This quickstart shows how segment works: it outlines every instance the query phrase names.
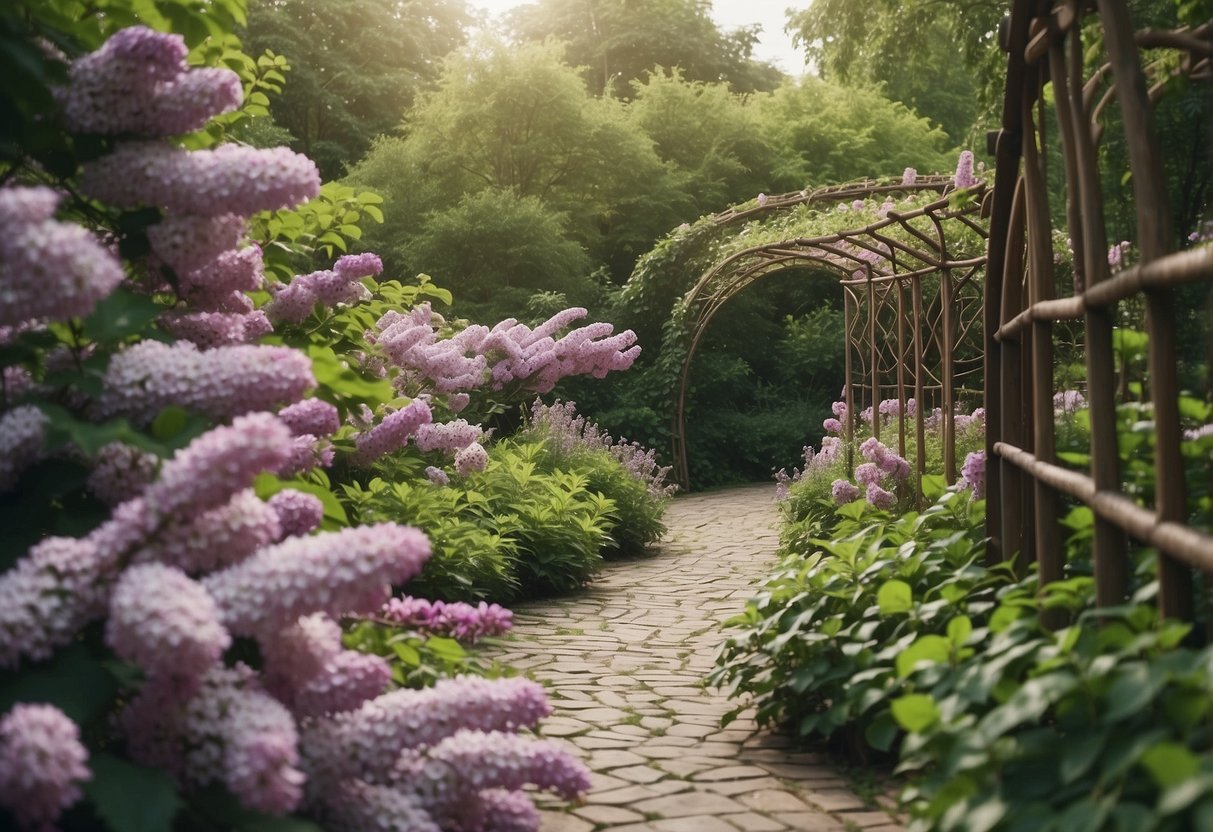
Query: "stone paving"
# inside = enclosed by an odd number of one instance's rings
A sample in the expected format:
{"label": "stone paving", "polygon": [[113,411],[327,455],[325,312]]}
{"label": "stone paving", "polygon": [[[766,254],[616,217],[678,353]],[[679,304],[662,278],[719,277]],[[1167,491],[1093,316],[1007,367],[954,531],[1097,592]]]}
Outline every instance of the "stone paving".
{"label": "stone paving", "polygon": [[652,557],[608,564],[587,590],[571,597],[515,607],[515,634],[494,656],[547,685],[555,713],[543,723],[542,733],[563,742],[593,770],[593,788],[582,803],[562,811],[551,802],[543,812],[542,832],[760,832],[784,830],[902,832],[896,819],[882,808],[893,804],[882,794],[875,805],[862,799],[828,762],[816,754],[790,751],[785,738],[759,730],[748,712],[722,730],[719,718],[734,705],[717,691],[702,686],[722,638],[719,623],[738,612],[773,566],[777,537],[772,486],[754,486],[675,498],[666,516],[669,532]]}

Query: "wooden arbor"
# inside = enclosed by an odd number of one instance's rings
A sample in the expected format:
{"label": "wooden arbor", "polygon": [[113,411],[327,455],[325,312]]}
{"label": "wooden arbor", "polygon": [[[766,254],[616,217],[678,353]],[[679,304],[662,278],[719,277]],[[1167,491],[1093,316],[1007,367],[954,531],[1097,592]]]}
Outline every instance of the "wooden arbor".
{"label": "wooden arbor", "polygon": [[[1022,566],[1035,559],[1043,583],[1063,576],[1063,537],[1058,521],[1062,494],[1089,506],[1096,516],[1093,555],[1099,605],[1116,605],[1126,600],[1130,574],[1128,538],[1158,550],[1161,613],[1190,620],[1193,608],[1191,568],[1213,573],[1213,536],[1189,526],[1181,450],[1174,291],[1181,284],[1213,280],[1213,247],[1177,252],[1159,148],[1151,129],[1151,108],[1163,84],[1148,85],[1141,49],[1172,49],[1164,74],[1179,72],[1208,81],[1213,50],[1213,23],[1188,32],[1133,31],[1124,0],[1099,0],[1098,4],[1071,0],[1016,0],[1002,35],[1009,62],[1001,130],[990,137],[998,170],[992,208],[986,304],[987,519],[991,559],[1014,558]],[[1149,342],[1149,389],[1155,444],[1156,495],[1153,506],[1142,506],[1123,492],[1119,467],[1112,330],[1118,302],[1144,298]],[[1055,451],[1053,367],[1053,329],[1059,321],[1082,322],[1091,427],[1091,464],[1085,472],[1059,465]],[[1098,148],[1110,113],[1118,108],[1128,155],[1135,201],[1138,264],[1112,275],[1110,270]],[[1066,224],[1074,255],[1074,291],[1059,299],[1054,272],[1054,244],[1045,169],[1047,99],[1051,99],[1064,163]],[[1090,75],[1084,68],[1084,57],[1102,46],[1103,62]]]}
{"label": "wooden arbor", "polygon": [[[986,191],[982,184],[958,194],[951,176],[918,177],[913,184],[863,182],[771,197],[761,206],[721,213],[714,220],[722,226],[794,206],[819,204],[835,213],[837,231],[810,237],[790,237],[736,251],[708,270],[680,302],[685,342],[672,427],[675,474],[684,488],[690,486],[686,434],[686,409],[691,363],[706,329],[720,309],[748,285],[790,267],[812,265],[838,273],[844,293],[846,360],[844,395],[848,408],[847,432],[854,432],[856,413],[866,407],[876,408],[883,399],[897,399],[903,413],[910,397],[918,404],[916,442],[920,470],[925,463],[924,412],[935,406],[942,407],[948,479],[955,480],[953,401],[958,384],[981,377],[982,354],[980,327],[986,230],[979,214]],[[854,215],[844,210],[855,200],[912,194],[922,194],[928,201],[915,208],[884,211],[876,220],[855,227]],[[904,455],[908,443],[902,419],[897,448]],[[872,421],[879,437],[879,418]]]}

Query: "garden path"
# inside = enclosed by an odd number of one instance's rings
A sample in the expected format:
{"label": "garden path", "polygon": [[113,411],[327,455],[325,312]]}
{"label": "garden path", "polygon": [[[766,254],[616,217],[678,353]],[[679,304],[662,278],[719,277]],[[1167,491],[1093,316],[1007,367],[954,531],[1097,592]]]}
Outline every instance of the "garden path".
{"label": "garden path", "polygon": [[[863,800],[842,776],[817,754],[790,751],[784,738],[758,729],[748,713],[721,730],[718,720],[733,706],[721,693],[701,686],[722,638],[718,623],[737,613],[772,568],[777,541],[773,486],[751,486],[675,498],[665,517],[670,530],[651,558],[609,563],[587,590],[575,596],[516,606],[513,636],[495,656],[547,685],[555,713],[542,724],[545,736],[558,737],[593,770],[593,788],[582,804],[562,811],[550,806],[544,813],[542,832],[760,832],[781,830],[899,832],[902,828],[879,806]],[[886,795],[876,796],[882,805],[891,805]]]}

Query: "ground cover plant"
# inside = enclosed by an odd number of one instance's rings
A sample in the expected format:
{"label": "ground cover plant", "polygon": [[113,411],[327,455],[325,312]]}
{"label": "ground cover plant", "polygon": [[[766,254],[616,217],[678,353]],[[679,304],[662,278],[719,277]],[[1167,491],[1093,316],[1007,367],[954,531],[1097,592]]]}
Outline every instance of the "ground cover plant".
{"label": "ground cover plant", "polygon": [[[979,468],[968,466],[965,483],[946,490],[934,477],[923,481],[934,502],[922,512],[881,508],[853,489],[840,506],[821,494],[784,515],[781,564],[757,598],[737,618],[711,678],[756,707],[759,719],[805,738],[820,737],[854,760],[885,761],[908,782],[902,796],[914,830],[1203,829],[1213,820],[1213,737],[1207,729],[1213,665],[1196,625],[1160,620],[1154,606],[1156,557],[1148,550],[1135,550],[1132,595],[1123,606],[1095,608],[1089,549],[1094,520],[1089,508],[1073,507],[1065,514],[1067,577],[1039,589],[1034,571],[1017,577],[1009,564],[986,563]],[[1149,500],[1153,479],[1141,404],[1122,405],[1122,453],[1146,461],[1138,465],[1125,458],[1126,491]],[[1055,397],[1056,416],[1070,463],[1084,464],[1085,403],[1079,391],[1065,390]],[[1193,472],[1208,470],[1208,406],[1187,400],[1184,457]],[[1207,495],[1198,487],[1192,497],[1190,522],[1207,524]]]}
{"label": "ground cover plant", "polygon": [[[57,3],[24,8],[21,19],[4,12],[4,46],[27,59],[19,95],[5,87],[6,141],[0,164],[0,284],[0,506],[7,532],[0,555],[0,820],[28,829],[356,829],[534,829],[539,817],[521,788],[528,783],[572,799],[588,787],[588,772],[563,751],[526,734],[549,710],[541,687],[478,665],[457,642],[501,632],[509,617],[498,607],[436,606],[390,595],[421,572],[433,549],[425,534],[401,515],[361,524],[339,499],[342,486],[367,483],[390,457],[411,456],[416,483],[494,475],[482,429],[455,414],[493,411],[506,397],[548,390],[565,375],[626,369],[636,355],[632,335],[602,324],[570,328],[586,311],[567,309],[540,326],[447,324],[424,300],[445,297],[428,281],[379,280],[383,263],[372,253],[335,256],[360,237],[360,221],[379,218],[375,194],[323,185],[310,159],[282,148],[260,149],[224,141],[230,128],[254,116],[282,77],[277,57],[248,58],[231,35],[244,4],[227,0],[201,12],[190,4],[109,5],[104,16]],[[609,501],[584,489],[571,471],[564,490],[591,507],[595,546]],[[554,541],[519,537],[545,554]],[[137,25],[140,16],[184,36]],[[551,570],[584,578],[581,566]]]}

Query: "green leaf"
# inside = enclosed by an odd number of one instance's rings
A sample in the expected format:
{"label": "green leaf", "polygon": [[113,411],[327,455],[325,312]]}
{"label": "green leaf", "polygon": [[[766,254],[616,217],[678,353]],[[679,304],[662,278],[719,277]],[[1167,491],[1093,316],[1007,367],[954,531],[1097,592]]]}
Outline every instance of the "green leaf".
{"label": "green leaf", "polygon": [[324,528],[329,530],[349,526],[349,518],[339,499],[328,487],[301,479],[281,480],[273,473],[263,473],[254,480],[255,493],[262,499],[267,499],[280,491],[288,488],[314,495],[320,499],[324,507]]}
{"label": "green leaf", "polygon": [[919,662],[943,663],[948,661],[951,653],[952,644],[947,638],[936,635],[924,635],[919,637],[908,647],[899,654],[896,659],[896,669],[899,677],[904,677],[910,674]]}
{"label": "green leaf", "polygon": [[420,665],[421,661],[421,654],[417,648],[407,642],[402,641],[392,643],[392,648],[398,658],[405,664],[411,667],[416,667]]}
{"label": "green leaf", "polygon": [[908,612],[913,608],[912,590],[908,584],[899,580],[889,580],[882,585],[877,594],[877,602],[881,615],[888,615]]}
{"label": "green leaf", "polygon": [[883,711],[865,729],[864,734],[866,741],[874,748],[881,751],[887,751],[891,748],[899,730],[897,722],[893,715],[890,711]]}
{"label": "green leaf", "polygon": [[165,408],[157,415],[151,426],[152,435],[158,440],[167,440],[184,430],[188,422],[188,412],[180,406],[173,405]]}
{"label": "green leaf", "polygon": [[939,711],[932,697],[924,694],[907,694],[896,699],[891,703],[892,715],[900,726],[908,732],[920,732],[935,723],[939,718]]}
{"label": "green leaf", "polygon": [[56,706],[75,722],[83,725],[103,716],[112,708],[114,699],[118,692],[117,681],[100,660],[92,656],[82,644],[74,644],[59,651],[48,661],[23,668],[19,675],[6,675],[0,686],[0,713],[5,713],[17,702],[41,702]]}
{"label": "green leaf", "polygon": [[1163,789],[1170,789],[1196,774],[1200,766],[1199,759],[1185,746],[1169,741],[1163,741],[1155,744],[1146,750],[1140,758],[1140,763],[1150,774],[1158,786]]}
{"label": "green leaf", "polygon": [[1061,757],[1059,765],[1059,772],[1062,784],[1069,784],[1086,774],[1103,750],[1108,736],[1106,731],[1089,733],[1081,733],[1075,736],[1068,737],[1061,747]]}
{"label": "green leaf", "polygon": [[1151,674],[1149,665],[1144,662],[1136,662],[1122,666],[1119,670],[1118,676],[1108,692],[1109,707],[1104,719],[1108,721],[1117,721],[1137,714],[1149,705],[1165,682],[1165,678],[1159,678]]}
{"label": "green leaf", "polygon": [[973,629],[971,621],[967,616],[959,616],[949,621],[947,628],[947,636],[954,646],[958,648],[964,645],[972,634]]}
{"label": "green leaf", "polygon": [[183,805],[174,780],[166,771],[137,765],[105,753],[91,755],[88,764],[93,776],[83,786],[84,792],[113,832],[171,832],[174,818]]}

